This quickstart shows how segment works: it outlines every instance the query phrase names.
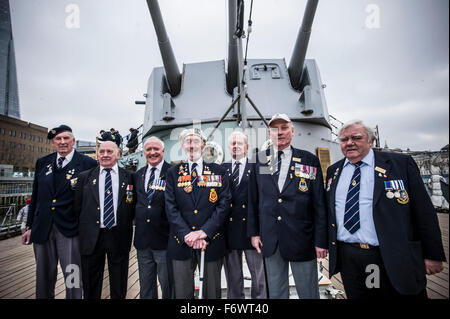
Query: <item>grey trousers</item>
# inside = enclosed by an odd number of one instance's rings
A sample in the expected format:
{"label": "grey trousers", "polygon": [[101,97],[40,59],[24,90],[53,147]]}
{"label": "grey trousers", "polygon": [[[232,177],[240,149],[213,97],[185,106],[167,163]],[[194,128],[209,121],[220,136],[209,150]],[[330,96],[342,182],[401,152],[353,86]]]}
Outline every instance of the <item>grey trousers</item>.
{"label": "grey trousers", "polygon": [[263,257],[255,250],[250,249],[248,250],[232,250],[227,253],[224,260],[224,266],[227,283],[227,299],[245,299],[244,286],[242,255],[244,253],[249,270],[251,274],[251,278],[252,282],[251,287],[251,299],[267,299],[266,283],[265,279]]}
{"label": "grey trousers", "polygon": [[44,244],[33,244],[36,263],[36,299],[54,299],[55,295],[55,287],[57,279],[57,266],[59,260],[63,273],[66,286],[66,299],[82,299],[81,260],[78,237],[68,238],[62,235],[53,223],[47,242]]}
{"label": "grey trousers", "polygon": [[167,250],[153,250],[149,247],[141,250],[137,249],[137,256],[139,271],[140,293],[140,299],[158,299],[157,286],[157,276],[161,286],[162,299],[174,299],[173,276],[172,262],[167,257]]}
{"label": "grey trousers", "polygon": [[[192,258],[187,260],[172,260],[173,268],[175,292],[175,299],[194,299],[194,273],[197,266],[200,262],[200,250],[193,250]],[[220,260],[209,262],[205,262],[205,272],[203,284],[203,299],[221,299],[221,271],[223,258],[218,259]]]}
{"label": "grey trousers", "polygon": [[265,258],[269,295],[269,299],[289,299],[289,264],[290,264],[296,287],[297,292],[300,299],[320,299],[318,284],[318,279],[317,260],[315,259],[310,261],[300,262],[291,262],[287,261],[282,258],[278,247],[272,256]]}

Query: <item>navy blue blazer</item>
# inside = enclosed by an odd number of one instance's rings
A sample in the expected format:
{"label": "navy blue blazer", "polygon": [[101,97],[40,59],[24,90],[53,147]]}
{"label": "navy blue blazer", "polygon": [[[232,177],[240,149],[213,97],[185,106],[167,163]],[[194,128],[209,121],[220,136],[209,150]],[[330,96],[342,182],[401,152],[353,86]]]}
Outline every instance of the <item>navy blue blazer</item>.
{"label": "navy blue blazer", "polygon": [[[311,153],[300,149],[292,148],[292,156],[284,186],[281,192],[279,190],[276,175],[269,174],[269,150],[259,153],[254,168],[251,173],[249,183],[248,236],[260,236],[263,245],[262,250],[264,258],[274,254],[278,245],[282,258],[288,261],[308,261],[316,258],[315,247],[328,248],[327,233],[327,216],[322,173],[320,163],[317,157]],[[316,168],[316,178],[312,179],[296,176],[295,171],[296,164],[306,165]]]}
{"label": "navy blue blazer", "polygon": [[251,244],[251,239],[247,235],[247,228],[248,186],[249,178],[252,168],[252,164],[247,160],[242,178],[237,188],[231,191],[232,161],[221,164],[226,170],[228,174],[230,182],[230,188],[232,199],[230,206],[230,212],[229,217],[226,222],[225,236],[227,241],[227,249],[234,250],[242,250],[255,249]]}
{"label": "navy blue blazer", "polygon": [[[199,188],[197,201],[194,200],[193,192],[186,193],[183,187],[178,186],[180,167],[183,167],[184,171],[189,174],[189,167],[188,163],[181,163],[170,168],[167,173],[166,182],[166,192],[165,196],[166,212],[170,225],[170,232],[168,246],[168,256],[173,259],[178,260],[186,260],[192,257],[192,248],[188,246],[184,243],[184,237],[192,231],[203,230],[207,235],[208,244],[205,255],[205,261],[214,261],[224,256],[226,251],[226,243],[224,235],[224,228],[225,222],[228,216],[231,199],[228,176],[225,170],[219,165],[214,163],[208,164],[203,161],[203,171],[202,175],[211,176],[222,176],[222,183],[221,187],[213,186]],[[217,194],[217,200],[215,200],[215,194]]]}
{"label": "navy blue blazer", "polygon": [[31,242],[39,244],[43,244],[46,242],[53,223],[62,234],[66,237],[75,237],[78,233],[78,220],[72,209],[74,198],[74,191],[71,185],[71,180],[75,180],[81,172],[96,166],[97,162],[93,159],[80,153],[75,150],[71,161],[62,169],[61,177],[66,179],[63,181],[58,181],[58,187],[55,187],[54,175],[56,172],[56,162],[57,154],[56,152],[40,158],[36,162],[32,196],[27,222],[27,226],[31,228]]}
{"label": "navy blue blazer", "polygon": [[[135,173],[133,175],[133,180],[135,187],[137,197],[136,201],[135,220],[135,227],[134,246],[138,249],[144,249],[148,247],[154,250],[166,250],[168,241],[169,231],[169,225],[165,211],[165,190],[155,190],[150,203],[148,202],[145,181],[145,176],[148,166],[146,165]],[[166,162],[164,162],[161,169],[159,180],[165,180],[167,170],[172,166]]]}
{"label": "navy blue blazer", "polygon": [[[75,203],[73,208],[74,212],[79,219],[79,242],[81,255],[92,255],[99,238],[100,230],[99,181],[100,166],[96,167],[84,172],[79,175],[75,190]],[[114,234],[114,242],[112,246],[116,252],[125,253],[130,251],[132,240],[135,203],[135,190],[132,191],[132,202],[126,200],[128,186],[133,185],[132,172],[119,167],[119,188],[116,226],[116,230]]]}
{"label": "navy blue blazer", "polygon": [[[373,199],[373,217],[382,259],[392,285],[400,294],[419,294],[425,287],[426,283],[424,259],[442,261],[446,260],[442,244],[441,234],[435,210],[426,191],[417,165],[412,157],[407,155],[374,151],[375,157],[375,181]],[[326,182],[331,184],[326,193],[329,218],[329,237],[330,241],[329,256],[330,277],[340,271],[340,264],[337,258],[337,235],[335,203],[336,188],[345,159],[342,159],[328,168]],[[401,203],[395,198],[389,200],[386,196],[384,182],[391,180],[403,180],[410,200],[406,203]]]}

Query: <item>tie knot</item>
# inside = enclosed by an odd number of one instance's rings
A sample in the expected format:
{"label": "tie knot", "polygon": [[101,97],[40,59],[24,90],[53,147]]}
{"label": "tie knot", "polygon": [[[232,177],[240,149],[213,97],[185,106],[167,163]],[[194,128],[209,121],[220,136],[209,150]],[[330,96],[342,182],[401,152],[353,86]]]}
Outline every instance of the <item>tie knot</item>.
{"label": "tie knot", "polygon": [[195,170],[198,164],[197,163],[193,163],[192,166],[192,170]]}
{"label": "tie knot", "polygon": [[152,167],[151,169],[151,173],[154,173],[156,169],[156,167]]}
{"label": "tie knot", "polygon": [[284,151],[278,151],[278,157],[281,158],[281,155],[285,154],[282,152]]}
{"label": "tie knot", "polygon": [[236,161],[235,163],[235,167],[236,165],[238,168],[241,163],[238,161]]}
{"label": "tie knot", "polygon": [[104,172],[105,170],[108,175],[111,171],[112,169],[112,168],[104,168]]}
{"label": "tie knot", "polygon": [[359,161],[353,165],[357,168],[358,168],[364,163],[361,161]]}

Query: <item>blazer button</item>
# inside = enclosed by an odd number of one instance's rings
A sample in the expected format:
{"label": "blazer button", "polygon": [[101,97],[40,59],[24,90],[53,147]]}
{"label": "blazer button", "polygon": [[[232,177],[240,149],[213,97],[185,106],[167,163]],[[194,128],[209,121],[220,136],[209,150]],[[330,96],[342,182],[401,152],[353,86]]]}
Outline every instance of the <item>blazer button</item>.
{"label": "blazer button", "polygon": [[334,242],[330,243],[333,245],[336,245],[336,243]]}
{"label": "blazer button", "polygon": [[100,207],[97,207],[97,210],[100,210]]}
{"label": "blazer button", "polygon": [[145,220],[147,221],[148,224],[150,221],[150,219]]}
{"label": "blazer button", "polygon": [[151,207],[151,205],[148,205],[148,209],[152,208]]}
{"label": "blazer button", "polygon": [[97,219],[96,224],[100,224],[100,223]]}
{"label": "blazer button", "polygon": [[192,226],[192,230],[195,230],[197,228],[194,226]]}
{"label": "blazer button", "polygon": [[51,210],[54,211],[55,209],[55,207],[52,207]]}
{"label": "blazer button", "polygon": [[332,224],[332,227],[335,227],[335,224]]}
{"label": "blazer button", "polygon": [[194,214],[197,214],[198,212],[198,210],[196,208],[194,211]]}
{"label": "blazer button", "polygon": [[246,218],[243,218],[242,221],[246,221]]}
{"label": "blazer button", "polygon": [[56,199],[52,199],[54,200],[51,202],[56,203]]}
{"label": "blazer button", "polygon": [[282,218],[283,217],[279,216],[277,218],[278,221],[282,220]]}
{"label": "blazer button", "polygon": [[282,199],[280,197],[278,200],[279,203],[282,203]]}
{"label": "blazer button", "polygon": [[230,222],[234,220],[233,219],[231,216],[229,219]]}
{"label": "blazer button", "polygon": [[233,206],[233,204],[230,204],[230,208],[234,207]]}
{"label": "blazer button", "polygon": [[243,206],[241,207],[245,209],[247,207],[245,205],[241,205]]}

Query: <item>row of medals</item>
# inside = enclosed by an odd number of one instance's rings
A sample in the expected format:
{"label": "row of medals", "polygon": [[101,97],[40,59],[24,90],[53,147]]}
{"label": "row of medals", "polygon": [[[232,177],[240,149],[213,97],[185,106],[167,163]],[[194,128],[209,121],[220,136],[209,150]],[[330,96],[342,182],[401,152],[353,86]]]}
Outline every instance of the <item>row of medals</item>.
{"label": "row of medals", "polygon": [[404,190],[396,190],[394,193],[393,191],[389,189],[386,193],[386,197],[389,199],[398,198],[405,198],[406,196],[406,191]]}

